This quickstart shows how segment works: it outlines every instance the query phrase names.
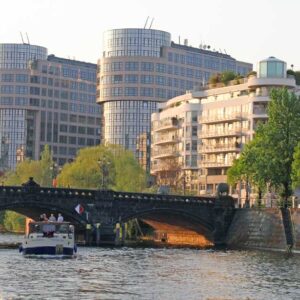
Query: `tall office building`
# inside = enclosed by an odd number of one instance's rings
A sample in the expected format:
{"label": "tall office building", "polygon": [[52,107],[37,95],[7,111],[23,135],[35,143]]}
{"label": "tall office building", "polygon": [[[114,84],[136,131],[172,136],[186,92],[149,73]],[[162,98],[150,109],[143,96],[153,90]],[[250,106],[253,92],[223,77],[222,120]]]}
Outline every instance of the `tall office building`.
{"label": "tall office building", "polygon": [[[161,183],[178,186],[203,194],[215,194],[218,183],[227,181],[227,170],[232,164],[234,159],[238,157],[245,144],[252,140],[257,126],[258,122],[266,122],[268,118],[267,111],[267,105],[270,100],[269,95],[272,88],[285,87],[300,95],[300,86],[296,86],[295,78],[286,74],[286,62],[271,57],[259,63],[257,75],[251,75],[245,78],[231,81],[228,85],[220,84],[216,86],[205,86],[169,100],[165,104],[160,104],[159,111],[152,114],[151,159],[151,173],[159,178]],[[183,180],[174,183],[174,170],[179,174],[178,178]]]}
{"label": "tall office building", "polygon": [[73,159],[78,149],[100,143],[100,108],[96,103],[96,64],[87,63],[74,60],[60,58],[47,54],[47,48],[26,44],[0,44],[0,171],[15,168],[17,161],[21,161],[26,157],[38,159],[45,144],[50,145],[54,160],[59,166]]}
{"label": "tall office building", "polygon": [[207,46],[199,48],[189,47],[186,39],[183,45],[172,42],[170,33],[164,31],[149,29],[114,29],[105,32],[103,39],[103,53],[98,62],[97,89],[97,102],[103,106],[103,130],[102,135],[104,143],[119,144],[135,152],[137,137],[146,132],[150,133],[150,125],[151,113],[156,111],[157,104],[184,93],[195,86],[208,81],[211,75],[228,69],[244,75],[253,69],[251,64],[240,62],[226,54],[208,50]]}

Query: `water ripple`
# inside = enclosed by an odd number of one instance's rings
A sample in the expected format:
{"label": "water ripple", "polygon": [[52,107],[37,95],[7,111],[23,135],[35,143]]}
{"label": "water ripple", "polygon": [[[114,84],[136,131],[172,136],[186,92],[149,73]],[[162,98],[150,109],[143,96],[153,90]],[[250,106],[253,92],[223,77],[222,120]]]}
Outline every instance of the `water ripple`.
{"label": "water ripple", "polygon": [[79,255],[73,259],[26,259],[15,250],[0,249],[0,299],[126,299],[192,299],[221,300],[234,299],[238,300],[283,299],[300,299],[300,276],[299,272],[300,264],[300,256],[288,256],[282,253],[275,253],[248,251],[222,251],[184,249],[120,248],[116,249],[100,248],[79,248]]}

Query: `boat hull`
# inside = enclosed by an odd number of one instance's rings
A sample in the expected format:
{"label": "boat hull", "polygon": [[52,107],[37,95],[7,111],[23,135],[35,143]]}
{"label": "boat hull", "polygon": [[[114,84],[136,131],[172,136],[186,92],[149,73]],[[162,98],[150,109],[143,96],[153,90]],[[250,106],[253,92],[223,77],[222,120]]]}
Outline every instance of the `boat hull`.
{"label": "boat hull", "polygon": [[74,250],[73,248],[50,246],[41,246],[37,247],[31,247],[23,248],[22,251],[24,255],[56,255],[69,256],[73,256],[74,254]]}

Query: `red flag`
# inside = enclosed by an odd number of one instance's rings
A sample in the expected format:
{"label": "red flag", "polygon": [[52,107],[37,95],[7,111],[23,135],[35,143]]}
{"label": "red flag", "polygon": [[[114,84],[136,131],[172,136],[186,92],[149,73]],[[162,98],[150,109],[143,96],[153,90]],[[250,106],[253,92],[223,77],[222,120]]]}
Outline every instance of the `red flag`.
{"label": "red flag", "polygon": [[78,204],[75,208],[75,209],[78,214],[82,214],[84,211],[84,207],[80,204]]}

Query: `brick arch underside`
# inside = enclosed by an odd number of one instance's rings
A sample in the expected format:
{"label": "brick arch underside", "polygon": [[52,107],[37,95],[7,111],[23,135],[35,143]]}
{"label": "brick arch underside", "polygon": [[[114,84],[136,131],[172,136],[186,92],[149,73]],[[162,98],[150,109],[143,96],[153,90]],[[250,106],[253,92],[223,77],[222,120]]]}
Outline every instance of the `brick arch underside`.
{"label": "brick arch underside", "polygon": [[21,214],[36,221],[39,220],[39,216],[44,213],[49,217],[52,212],[56,217],[58,213],[62,213],[65,221],[73,223],[77,228],[82,229],[86,227],[86,221],[79,215],[75,212],[70,212],[70,210],[63,208],[59,206],[53,206],[53,204],[41,203],[37,204],[36,202],[32,203],[25,202],[27,203],[17,203],[7,204],[4,206],[0,206],[0,211],[6,210],[10,210]]}
{"label": "brick arch underside", "polygon": [[[187,245],[203,247],[214,246],[213,231],[214,229],[212,223],[200,218],[185,213],[173,211],[156,211],[150,212],[144,212],[137,215],[130,217],[132,218],[136,218],[141,220],[150,226],[156,231],[154,235],[157,241],[164,240],[169,244],[174,245]],[[126,219],[130,219],[129,217]]]}

